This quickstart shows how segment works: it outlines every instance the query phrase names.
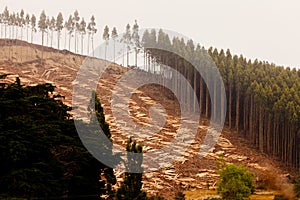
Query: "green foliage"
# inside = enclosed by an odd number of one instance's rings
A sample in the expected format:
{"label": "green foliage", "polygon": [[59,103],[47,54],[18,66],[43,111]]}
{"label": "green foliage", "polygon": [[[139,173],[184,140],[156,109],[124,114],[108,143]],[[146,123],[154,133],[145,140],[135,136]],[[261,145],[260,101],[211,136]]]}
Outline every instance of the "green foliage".
{"label": "green foliage", "polygon": [[[96,92],[94,91],[93,90],[89,106],[88,107],[88,111],[90,111],[91,115],[91,123],[90,121],[89,127],[97,126],[99,124],[103,132],[107,138],[111,141],[111,135],[109,126],[105,119],[103,108]],[[114,174],[113,169],[101,163],[99,163],[99,169],[96,171],[100,171],[101,178],[102,177],[106,177],[102,179],[104,180],[100,180],[101,190],[101,194],[110,196],[110,197],[114,195],[114,193],[111,188],[112,185],[116,184],[116,178]],[[102,145],[103,149],[105,146],[105,153],[109,154],[108,157],[112,157],[112,147],[111,143],[108,145],[105,143],[101,144],[94,144],[97,145]],[[97,131],[96,134],[100,134]]]}
{"label": "green foliage", "polygon": [[[104,182],[99,182],[99,172],[108,168],[93,158],[83,146],[74,126],[74,122],[68,112],[72,109],[67,106],[60,100],[61,96],[51,94],[55,87],[50,84],[23,87],[20,81],[17,77],[16,83],[10,84],[1,84],[0,89],[0,164],[0,196],[27,198],[28,199],[35,197],[42,198],[59,198],[63,196],[70,197],[81,195],[90,195],[96,199],[98,195],[107,193],[107,189]],[[115,184],[115,177],[110,175],[111,179],[108,179],[108,184]],[[102,109],[98,110],[100,117]]]}
{"label": "green foliage", "polygon": [[221,195],[224,200],[231,200],[233,199],[238,200],[242,200],[249,197],[254,191],[253,176],[253,174],[252,174],[246,170],[243,166],[238,166],[230,164],[231,165],[225,165],[225,167],[224,168],[220,170],[220,181],[219,181],[217,189],[219,194]]}
{"label": "green foliage", "polygon": [[129,152],[137,153],[136,156],[130,155],[132,154],[127,154],[127,160],[126,167],[130,170],[134,170],[137,172],[141,172],[141,173],[131,173],[127,172],[126,171],[124,180],[121,185],[117,192],[116,196],[118,200],[140,200],[147,199],[147,193],[141,190],[142,186],[142,169],[141,164],[142,166],[142,146],[136,143],[137,142],[131,138],[133,137],[130,137],[127,142],[126,150]]}

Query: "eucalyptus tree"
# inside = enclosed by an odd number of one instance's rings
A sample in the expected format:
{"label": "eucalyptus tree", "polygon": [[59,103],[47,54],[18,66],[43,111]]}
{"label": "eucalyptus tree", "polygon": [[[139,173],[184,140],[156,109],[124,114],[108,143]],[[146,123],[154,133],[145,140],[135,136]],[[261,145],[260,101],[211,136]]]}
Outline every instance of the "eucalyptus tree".
{"label": "eucalyptus tree", "polygon": [[86,23],[84,19],[83,17],[79,25],[79,32],[81,36],[81,54],[83,54],[83,45],[84,47],[83,42],[84,36],[86,33]]}
{"label": "eucalyptus tree", "polygon": [[75,26],[72,15],[70,15],[66,24],[66,29],[68,33],[69,37],[69,52],[71,49],[71,38],[75,28]]}
{"label": "eucalyptus tree", "polygon": [[80,27],[79,21],[80,19],[79,14],[77,10],[75,10],[73,18],[74,28],[74,40],[75,44],[74,45],[75,53],[77,53],[78,49],[77,50],[78,46],[78,37],[77,35],[79,31]]}
{"label": "eucalyptus tree", "polygon": [[146,29],[143,34],[141,42],[141,46],[143,46],[144,58],[144,65],[146,71],[147,69],[147,48],[144,47],[147,46],[149,41],[150,34],[148,30],[149,29]]}
{"label": "eucalyptus tree", "polygon": [[132,28],[133,33],[132,34],[132,38],[134,46],[135,54],[135,67],[137,67],[137,56],[139,52],[141,46],[140,45],[139,27],[138,23],[137,25],[137,20],[135,20],[135,23]]}
{"label": "eucalyptus tree", "polygon": [[30,24],[31,22],[31,43],[33,43],[33,37],[34,33],[36,33],[37,32],[36,27],[36,18],[34,14],[32,14],[31,20]]}
{"label": "eucalyptus tree", "polygon": [[106,60],[107,46],[108,46],[109,38],[110,34],[109,36],[109,29],[107,25],[106,25],[104,29],[103,36],[102,37],[105,42],[105,62]]}
{"label": "eucalyptus tree", "polygon": [[30,27],[30,16],[27,12],[25,19],[26,33],[26,37],[28,43],[29,41],[29,31],[28,31]]}
{"label": "eucalyptus tree", "polygon": [[127,66],[129,66],[129,56],[131,41],[132,38],[131,37],[130,25],[128,24],[127,23],[125,32],[123,36],[123,40],[126,45],[127,55]]}
{"label": "eucalyptus tree", "polygon": [[118,36],[117,30],[116,27],[113,27],[111,34],[112,40],[113,38],[114,46],[114,50],[113,48],[114,56],[114,64],[115,62],[115,43],[116,39]]}
{"label": "eucalyptus tree", "polygon": [[9,24],[10,32],[10,39],[14,39],[15,33],[16,19],[16,14],[13,12],[14,13],[10,14],[9,19],[8,26]]}
{"label": "eucalyptus tree", "polygon": [[7,38],[7,27],[9,23],[10,15],[9,11],[8,10],[7,5],[4,10],[2,15],[4,26],[4,38]]}
{"label": "eucalyptus tree", "polygon": [[51,37],[50,35],[51,40],[50,45],[52,48],[53,44],[52,46],[53,42],[53,33],[56,27],[56,22],[54,17],[52,17],[50,21],[49,28],[49,29],[51,32]]}
{"label": "eucalyptus tree", "polygon": [[44,46],[44,34],[46,33],[47,29],[47,18],[44,10],[43,10],[40,15],[39,21],[38,23],[38,27],[42,34],[42,46]]}
{"label": "eucalyptus tree", "polygon": [[21,9],[19,19],[19,26],[21,29],[21,41],[23,38],[23,27],[26,26],[25,21],[25,15],[24,17],[25,14],[23,9]]}
{"label": "eucalyptus tree", "polygon": [[67,47],[67,35],[68,29],[67,31],[68,21],[65,21],[64,26],[64,49],[68,48]]}
{"label": "eucalyptus tree", "polygon": [[95,18],[93,14],[92,16],[89,23],[87,28],[88,32],[88,54],[89,52],[89,40],[91,39],[92,48],[93,54],[93,58],[94,56],[94,46],[93,42],[94,34],[97,32]]}
{"label": "eucalyptus tree", "polygon": [[55,29],[57,32],[57,46],[58,50],[60,48],[60,44],[61,32],[63,28],[63,17],[61,12],[59,12],[56,19],[56,25],[55,23],[56,28]]}
{"label": "eucalyptus tree", "polygon": [[49,39],[50,25],[50,19],[51,18],[47,17],[46,22],[46,46],[49,46]]}

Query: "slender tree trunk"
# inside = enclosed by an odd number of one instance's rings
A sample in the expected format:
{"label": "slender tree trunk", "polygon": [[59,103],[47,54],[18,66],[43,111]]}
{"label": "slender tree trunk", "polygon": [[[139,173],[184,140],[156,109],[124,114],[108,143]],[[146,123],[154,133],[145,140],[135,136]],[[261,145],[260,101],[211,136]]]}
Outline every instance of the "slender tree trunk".
{"label": "slender tree trunk", "polygon": [[[193,76],[194,80],[194,91],[192,91],[196,93],[197,89],[197,72],[196,68],[194,68],[194,72]],[[191,99],[193,100],[193,109],[195,113],[196,111],[197,108],[196,107],[197,98],[195,99],[196,98]],[[197,96],[196,94],[195,96]]]}
{"label": "slender tree trunk", "polygon": [[28,27],[27,25],[26,34],[27,38],[27,42],[29,42],[29,38],[28,33],[29,35],[28,31]]}
{"label": "slender tree trunk", "polygon": [[74,45],[75,53],[77,53],[77,31],[75,31],[74,41]]}
{"label": "slender tree trunk", "polygon": [[[113,49],[114,53],[114,64],[115,62],[115,38],[114,41],[114,51]],[[145,53],[144,54],[145,56]],[[145,61],[145,58],[144,59]]]}
{"label": "slender tree trunk", "polygon": [[81,53],[83,56],[83,34],[81,34]]}
{"label": "slender tree trunk", "polygon": [[264,147],[263,143],[264,145],[263,136],[263,120],[264,122],[263,117],[263,109],[261,105],[260,104],[259,113],[259,149],[262,153],[264,151]]}
{"label": "slender tree trunk", "polygon": [[21,40],[23,40],[23,27],[21,27]]}
{"label": "slender tree trunk", "polygon": [[60,46],[60,36],[61,32],[59,31],[57,31],[57,47],[59,50]]}
{"label": "slender tree trunk", "polygon": [[213,107],[214,110],[213,115],[213,120],[216,121],[217,115],[217,87],[216,78],[214,78],[214,90],[213,94],[214,92],[213,97],[214,104]]}
{"label": "slender tree trunk", "polygon": [[44,46],[44,32],[42,30],[42,46]]}
{"label": "slender tree trunk", "polygon": [[127,47],[127,67],[129,67],[129,47]]}
{"label": "slender tree trunk", "polygon": [[228,104],[229,102],[228,115],[229,129],[232,129],[232,83],[229,83],[229,98],[228,102],[229,100]]}
{"label": "slender tree trunk", "polygon": [[46,46],[49,46],[49,40],[48,42],[49,38],[49,35],[47,31],[46,36]]}
{"label": "slender tree trunk", "polygon": [[267,136],[266,141],[268,141],[267,148],[267,153],[271,155],[272,153],[272,147],[271,142],[275,140],[271,137],[271,115],[269,112],[268,117],[267,128],[268,126],[267,131]]}
{"label": "slender tree trunk", "polygon": [[94,58],[94,50],[93,37],[93,33],[91,38],[92,42],[92,46],[93,56]]}
{"label": "slender tree trunk", "polygon": [[65,30],[65,42],[64,49],[66,49],[67,43],[67,32],[66,34],[67,30]]}
{"label": "slender tree trunk", "polygon": [[199,110],[201,116],[203,113],[204,98],[203,83],[203,79],[201,75],[200,76],[200,85],[199,100],[199,105],[200,103],[199,108],[200,106]]}
{"label": "slender tree trunk", "polygon": [[206,87],[206,117],[208,120],[209,116],[209,111],[210,99],[209,95],[210,96],[209,94],[208,87]]}
{"label": "slender tree trunk", "polygon": [[240,109],[240,105],[239,107],[240,103],[240,88],[237,88],[236,101],[236,121],[235,126],[236,124],[236,130],[238,134],[239,132],[239,123]]}
{"label": "slender tree trunk", "polygon": [[250,95],[250,109],[249,122],[250,138],[251,143],[255,144],[254,143],[254,139],[253,132],[254,132],[253,127],[254,129],[253,125],[253,121],[254,119],[253,117],[254,113],[253,110],[254,112],[253,101],[253,97],[254,96]]}
{"label": "slender tree trunk", "polygon": [[53,45],[53,29],[51,32],[51,48]]}
{"label": "slender tree trunk", "polygon": [[89,56],[89,48],[90,38],[90,34],[88,34],[88,38],[87,49],[87,53]]}
{"label": "slender tree trunk", "polygon": [[6,38],[7,32],[7,24],[5,22],[4,29],[5,29],[4,32],[4,38]]}
{"label": "slender tree trunk", "polygon": [[71,34],[69,34],[69,50],[70,52],[71,44]]}
{"label": "slender tree trunk", "polygon": [[135,54],[135,67],[137,67],[137,61],[138,49],[136,47]]}

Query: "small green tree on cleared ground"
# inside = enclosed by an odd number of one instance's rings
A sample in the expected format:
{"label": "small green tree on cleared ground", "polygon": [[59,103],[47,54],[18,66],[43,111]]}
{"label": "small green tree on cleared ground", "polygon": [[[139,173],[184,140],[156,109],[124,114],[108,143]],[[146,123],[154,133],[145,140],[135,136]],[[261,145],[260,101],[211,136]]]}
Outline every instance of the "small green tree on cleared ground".
{"label": "small green tree on cleared ground", "polygon": [[117,190],[116,197],[117,200],[145,200],[147,199],[147,195],[145,191],[142,191],[142,174],[143,170],[142,166],[143,156],[142,154],[143,150],[142,146],[135,141],[132,137],[130,137],[127,142],[126,150],[129,152],[137,153],[137,156],[133,156],[132,154],[127,153],[127,161],[126,166],[129,171],[136,171],[136,173],[125,172],[125,175],[124,180],[121,185],[119,189]]}
{"label": "small green tree on cleared ground", "polygon": [[253,174],[249,172],[248,172],[246,168],[242,166],[238,166],[231,164],[225,164],[223,168],[219,171],[220,177],[220,181],[219,181],[217,189],[219,194],[221,195],[224,200],[242,200],[249,197],[254,191]]}

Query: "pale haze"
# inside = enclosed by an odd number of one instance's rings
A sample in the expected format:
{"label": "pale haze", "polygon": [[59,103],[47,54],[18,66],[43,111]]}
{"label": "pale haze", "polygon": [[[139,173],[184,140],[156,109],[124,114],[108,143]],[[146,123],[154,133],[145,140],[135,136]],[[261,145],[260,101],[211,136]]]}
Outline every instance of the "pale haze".
{"label": "pale haze", "polygon": [[92,0],[76,1],[48,0],[39,1],[35,0],[0,0],[1,13],[6,5],[10,11],[18,12],[23,8],[26,13],[35,14],[38,19],[42,10],[45,10],[46,14],[52,16],[57,16],[58,12],[62,12],[65,19],[77,9],[81,17],[84,17],[88,22],[92,14],[95,15],[98,31],[97,36],[100,40],[105,25],[111,27],[116,26],[119,33],[123,32],[127,23],[133,24],[136,18],[141,28],[160,28],[172,30],[191,38],[196,42],[207,48],[211,46],[221,49],[225,49],[229,48],[234,54],[242,54],[246,57],[252,59],[258,58],[259,60],[266,61],[280,65],[300,68],[300,51],[298,46],[300,45],[300,2],[296,0],[279,1],[275,0],[249,0],[245,1],[239,0],[196,0],[192,1],[186,0],[182,1],[176,0],[169,1],[165,0],[126,0],[114,1]]}

